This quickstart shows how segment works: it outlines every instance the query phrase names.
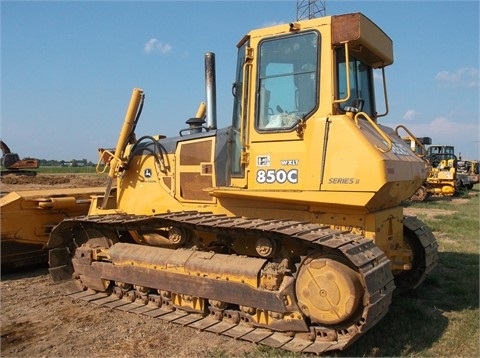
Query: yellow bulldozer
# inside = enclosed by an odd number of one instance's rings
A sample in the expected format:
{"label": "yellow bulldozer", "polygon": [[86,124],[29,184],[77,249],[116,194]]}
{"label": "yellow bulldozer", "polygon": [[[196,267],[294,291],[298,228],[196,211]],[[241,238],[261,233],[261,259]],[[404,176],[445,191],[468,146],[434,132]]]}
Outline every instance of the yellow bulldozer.
{"label": "yellow bulldozer", "polygon": [[71,188],[15,191],[2,196],[0,201],[1,266],[3,271],[15,270],[22,267],[48,263],[48,255],[47,244],[51,229],[67,217],[74,217],[87,214],[89,209],[91,196],[95,194],[102,194],[104,187],[89,187],[87,188]]}
{"label": "yellow bulldozer", "polygon": [[[31,190],[16,191],[0,196],[1,269],[5,271],[48,262],[48,252],[46,247],[52,228],[67,217],[83,215],[87,214],[90,204],[90,195],[103,193],[103,188],[90,188]],[[2,151],[2,168],[1,175],[36,176],[39,163],[37,159],[20,159],[18,154],[12,152],[5,142],[0,139],[0,147]]]}
{"label": "yellow bulldozer", "polygon": [[480,164],[478,160],[462,159],[460,155],[457,164],[457,174],[462,176],[466,178],[465,185],[466,189],[471,190],[476,183],[477,185],[480,181]]}
{"label": "yellow bulldozer", "polygon": [[215,54],[205,54],[206,100],[176,138],[156,135],[137,136],[134,131],[145,101],[145,92],[134,88],[115,150],[101,150],[101,157],[108,175],[108,183],[102,194],[93,196],[88,215],[67,218],[53,228],[48,242],[51,279],[61,284],[65,294],[112,308],[144,314],[187,326],[290,351],[319,353],[348,347],[383,318],[389,309],[395,289],[402,291],[417,288],[437,263],[437,243],[430,229],[415,217],[404,215],[401,203],[412,196],[423,183],[427,174],[424,161],[416,156],[393,129],[380,124],[374,96],[374,72],[393,63],[393,41],[364,14],[354,13],[304,20],[251,31],[240,40],[233,93],[233,114],[230,127],[217,129],[215,70]]}
{"label": "yellow bulldozer", "polygon": [[449,145],[431,145],[432,141],[430,137],[415,137],[403,124],[396,127],[397,136],[402,128],[408,135],[401,137],[410,147],[414,153],[425,161],[427,176],[424,183],[417,190],[409,200],[416,202],[422,202],[431,197],[451,197],[468,190],[472,189],[474,184],[478,182],[476,177],[468,172],[473,168],[467,162],[459,161],[454,153],[454,147]]}

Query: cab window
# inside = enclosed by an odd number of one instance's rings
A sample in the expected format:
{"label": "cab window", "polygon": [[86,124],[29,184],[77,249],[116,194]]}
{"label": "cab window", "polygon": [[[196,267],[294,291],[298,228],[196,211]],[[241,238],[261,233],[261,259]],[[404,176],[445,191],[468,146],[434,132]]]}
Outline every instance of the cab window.
{"label": "cab window", "polygon": [[260,55],[257,93],[256,128],[261,131],[279,131],[291,130],[301,118],[305,119],[318,105],[318,89],[319,65],[318,61],[319,35],[316,31],[291,36],[266,40],[260,43],[259,51]]}
{"label": "cab window", "polygon": [[376,118],[374,95],[373,71],[371,67],[367,65],[350,54],[348,66],[345,63],[345,52],[344,48],[337,49],[336,55],[337,61],[337,98],[348,98],[347,81],[347,70],[348,70],[350,90],[350,97],[344,102],[340,103],[340,110],[345,112],[351,108],[354,108],[358,111],[362,111],[366,113],[372,118]]}

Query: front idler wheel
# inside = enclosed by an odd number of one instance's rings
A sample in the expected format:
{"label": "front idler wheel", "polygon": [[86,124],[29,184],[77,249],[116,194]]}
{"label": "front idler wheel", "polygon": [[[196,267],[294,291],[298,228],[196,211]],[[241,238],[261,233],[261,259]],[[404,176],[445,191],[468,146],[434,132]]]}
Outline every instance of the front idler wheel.
{"label": "front idler wheel", "polygon": [[317,322],[324,325],[330,325],[337,324],[348,321],[357,315],[365,291],[362,284],[358,273],[332,256],[326,257],[318,256],[307,257],[301,265],[297,277],[296,290],[299,306],[304,314],[309,317],[313,322]]}

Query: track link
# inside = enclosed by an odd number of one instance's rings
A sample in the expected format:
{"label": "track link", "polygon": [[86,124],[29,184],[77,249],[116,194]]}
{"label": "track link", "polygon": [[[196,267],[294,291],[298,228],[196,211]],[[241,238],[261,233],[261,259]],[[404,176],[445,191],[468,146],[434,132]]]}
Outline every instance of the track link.
{"label": "track link", "polygon": [[404,216],[404,227],[406,231],[406,235],[410,238],[410,244],[412,247],[414,254],[414,266],[411,272],[407,274],[405,280],[400,279],[396,279],[396,283],[398,291],[409,290],[413,289],[419,286],[436,266],[438,262],[438,244],[431,230],[421,221],[417,217],[411,216]]}
{"label": "track link", "polygon": [[[57,226],[52,233],[48,247],[55,253],[50,255],[50,271],[55,282],[70,279],[74,271],[70,261],[75,240],[75,233],[90,228],[123,231],[135,230],[140,231],[148,231],[155,227],[181,226],[187,229],[204,231],[222,235],[243,234],[274,237],[278,240],[300,240],[312,250],[335,252],[359,274],[365,292],[361,302],[361,311],[346,325],[323,325],[311,322],[307,317],[303,317],[305,328],[286,332],[275,331],[275,327],[263,326],[251,321],[243,311],[236,309],[221,310],[211,306],[207,307],[206,314],[185,311],[173,305],[161,295],[152,293],[142,294],[135,290],[126,290],[113,285],[113,280],[105,292],[89,289],[77,279],[63,284],[64,291],[74,298],[90,302],[107,308],[141,314],[190,327],[294,352],[320,353],[333,350],[345,349],[372,327],[388,312],[395,286],[388,259],[385,255],[372,241],[359,236],[311,223],[286,220],[271,220],[240,218],[196,212],[184,212],[149,216],[120,215],[98,216],[89,216],[67,219]],[[92,275],[99,275],[109,270],[100,270]],[[106,267],[110,263],[100,263]],[[108,280],[112,278],[102,277]]]}

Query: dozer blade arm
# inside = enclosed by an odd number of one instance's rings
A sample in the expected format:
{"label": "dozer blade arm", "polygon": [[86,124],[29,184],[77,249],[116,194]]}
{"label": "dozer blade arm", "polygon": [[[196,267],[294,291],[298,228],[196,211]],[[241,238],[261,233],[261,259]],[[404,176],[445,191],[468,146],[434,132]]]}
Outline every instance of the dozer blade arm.
{"label": "dozer blade arm", "polygon": [[108,175],[108,181],[104,197],[101,204],[101,209],[105,209],[111,190],[113,179],[117,176],[122,163],[121,156],[128,141],[135,127],[138,117],[142,102],[143,102],[144,94],[143,90],[134,87],[131,97],[122,128],[119,136],[114,155],[110,162],[110,169]]}

